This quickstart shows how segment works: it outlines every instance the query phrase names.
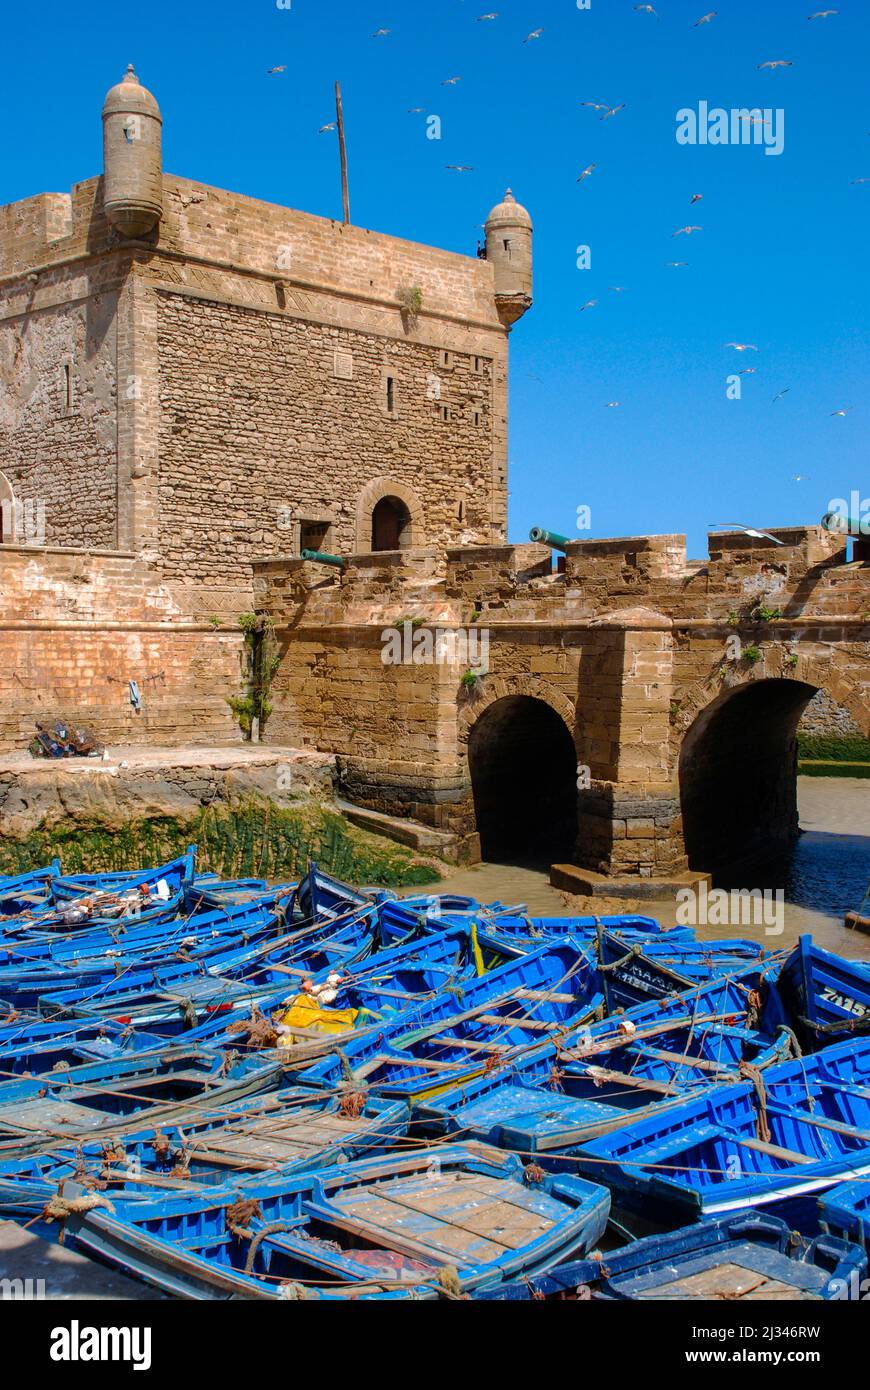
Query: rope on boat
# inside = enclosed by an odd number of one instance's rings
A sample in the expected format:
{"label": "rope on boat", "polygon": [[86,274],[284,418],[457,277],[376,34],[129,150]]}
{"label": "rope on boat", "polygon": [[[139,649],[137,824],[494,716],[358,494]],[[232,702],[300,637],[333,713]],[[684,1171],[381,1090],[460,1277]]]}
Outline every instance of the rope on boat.
{"label": "rope on boat", "polygon": [[264,1225],[255,1233],[249,1231],[247,1238],[251,1239],[244,1268],[244,1273],[249,1276],[252,1272],[254,1263],[259,1246],[265,1239],[274,1234],[285,1233],[292,1229],[292,1224],[287,1221],[274,1221]]}
{"label": "rope on boat", "polygon": [[64,1242],[66,1220],[73,1215],[84,1214],[97,1207],[102,1207],[115,1214],[115,1207],[109,1199],[98,1194],[92,1194],[71,1198],[64,1197],[59,1193],[52,1196],[42,1209],[41,1220],[48,1222],[58,1221],[60,1225],[58,1244],[63,1246]]}
{"label": "rope on boat", "polygon": [[740,1061],[738,1070],[740,1077],[753,1083],[756,1091],[758,1102],[758,1110],[756,1128],[758,1140],[766,1144],[771,1143],[771,1134],[767,1114],[767,1093],[763,1073],[759,1067],[746,1061]]}

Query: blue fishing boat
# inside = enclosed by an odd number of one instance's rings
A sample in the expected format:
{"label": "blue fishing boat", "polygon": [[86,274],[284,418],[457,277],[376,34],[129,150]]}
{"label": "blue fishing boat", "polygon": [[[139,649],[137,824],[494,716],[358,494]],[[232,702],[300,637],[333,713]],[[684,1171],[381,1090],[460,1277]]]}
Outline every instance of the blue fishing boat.
{"label": "blue fishing boat", "polygon": [[[166,1292],[195,1299],[229,1298],[314,1299],[453,1296],[541,1271],[596,1244],[606,1225],[610,1202],[606,1190],[570,1176],[528,1172],[516,1157],[471,1144],[356,1162],[347,1165],[156,1200],[113,1200],[114,1212],[96,1205],[87,1213],[71,1215],[67,1226],[81,1248],[134,1274]],[[64,1195],[83,1191],[68,1182]]]}
{"label": "blue fishing boat", "polygon": [[192,1111],[210,1109],[276,1085],[283,1071],[268,1053],[234,1058],[216,1049],[180,1047],[128,1052],[107,1062],[91,1063],[39,1077],[13,1079],[0,1083],[0,1158],[13,1158],[77,1138],[156,1123]]}
{"label": "blue fishing boat", "polygon": [[84,895],[95,893],[121,894],[135,888],[146,887],[151,888],[164,881],[172,892],[193,882],[197,847],[191,844],[181,856],[158,867],[149,869],[91,874],[59,875],[53,878],[51,885],[55,903],[72,901]]}
{"label": "blue fishing boat", "polygon": [[748,991],[737,982],[721,978],[685,995],[671,996],[662,1004],[639,1006],[625,1014],[591,1024],[568,1043],[552,1044],[512,1058],[505,1070],[495,1066],[484,1075],[447,1090],[418,1106],[415,1119],[429,1131],[458,1133],[555,1164],[588,1141],[681,1099],[696,1089],[708,1089],[739,1081],[745,1063],[762,1071],[788,1059],[795,1043],[790,1031],[774,1023],[772,1032],[748,1009]]}
{"label": "blue fishing boat", "polygon": [[841,1184],[824,1193],[819,1200],[819,1222],[824,1231],[860,1245],[870,1254],[870,1181],[865,1180]]}
{"label": "blue fishing boat", "polygon": [[36,1076],[55,1070],[64,1070],[94,1061],[107,1060],[128,1051],[162,1045],[159,1037],[135,1031],[127,1026],[108,1020],[75,1019],[50,1022],[33,1016],[24,1016],[13,1022],[0,1022],[0,1081],[28,1074]]}
{"label": "blue fishing boat", "polygon": [[115,1017],[135,1026],[150,1027],[159,1020],[176,1018],[181,1000],[187,1027],[195,1026],[196,1010],[221,999],[225,1001],[275,989],[325,968],[340,968],[371,953],[374,944],[373,905],[354,909],[343,925],[340,918],[322,920],[263,942],[252,943],[213,955],[207,963],[184,960],[145,968],[137,962],[114,978],[39,995],[38,1009],[46,1018],[92,1015]]}
{"label": "blue fishing boat", "polygon": [[645,937],[602,928],[597,933],[600,969],[609,1013],[647,1000],[681,992],[716,975],[733,974],[764,961],[769,955],[757,942],[743,940],[695,941],[680,934]]}
{"label": "blue fishing boat", "polygon": [[577,1169],[611,1186],[617,1204],[631,1211],[655,1212],[662,1223],[679,1222],[751,1208],[770,1209],[806,1233],[818,1227],[816,1197],[831,1186],[870,1176],[870,1039],[856,1039],[754,1074],[741,1084],[713,1088],[658,1110],[577,1148]]}
{"label": "blue fishing boat", "polygon": [[88,931],[101,926],[171,920],[182,909],[185,889],[193,878],[196,847],[191,845],[185,855],[161,867],[132,874],[86,875],[52,879],[50,900],[3,921],[4,936],[17,932],[63,933],[78,930]]}
{"label": "blue fishing boat", "polygon": [[602,1003],[595,966],[590,954],[562,942],[539,949],[495,969],[453,991],[406,1010],[393,1022],[346,1040],[338,1054],[329,1056],[298,1073],[304,1084],[337,1086],[350,1075],[355,1085],[363,1083],[383,1095],[404,1096],[409,1102],[508,1062],[524,1050],[567,1038],[576,1029],[600,1015]]}
{"label": "blue fishing boat", "polygon": [[780,989],[793,1013],[796,1027],[809,1046],[819,1048],[850,1034],[870,1033],[870,964],[846,959],[815,944],[811,936],[804,935],[783,966],[780,977]]}
{"label": "blue fishing boat", "polygon": [[0,878],[0,918],[15,917],[39,907],[51,901],[51,885],[60,873],[60,861],[56,857],[48,866],[21,874]]}
{"label": "blue fishing boat", "polygon": [[242,1099],[216,1110],[131,1133],[117,1134],[48,1152],[0,1161],[0,1215],[28,1222],[41,1236],[58,1234],[41,1215],[61,1184],[71,1179],[86,1190],[134,1200],[225,1185],[280,1172],[286,1176],[389,1151],[407,1131],[409,1118],[405,1105],[372,1097],[337,1097],[287,1085],[253,1099]]}
{"label": "blue fishing boat", "polygon": [[758,1301],[814,1301],[841,1298],[866,1275],[866,1257],[859,1246],[826,1234],[807,1240],[791,1230],[785,1222],[767,1215],[753,1214],[714,1219],[670,1233],[648,1237],[592,1260],[569,1261],[541,1275],[474,1296],[523,1301],[533,1298],[650,1301],[698,1300],[752,1303]]}

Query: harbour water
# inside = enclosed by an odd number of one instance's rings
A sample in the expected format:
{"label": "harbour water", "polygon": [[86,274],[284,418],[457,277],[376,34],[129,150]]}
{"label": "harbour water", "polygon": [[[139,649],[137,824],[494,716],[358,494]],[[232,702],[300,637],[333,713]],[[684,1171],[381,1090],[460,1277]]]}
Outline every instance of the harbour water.
{"label": "harbour water", "polygon": [[[783,889],[782,932],[767,934],[763,926],[733,920],[724,926],[699,925],[696,932],[701,940],[733,936],[763,938],[770,949],[789,948],[801,934],[811,933],[820,945],[855,959],[870,959],[870,936],[844,928],[844,913],[859,908],[867,893],[870,879],[870,779],[801,778],[797,779],[802,834],[786,860],[768,866],[743,887]],[[593,900],[570,899],[549,885],[546,867],[488,863],[452,871],[431,891],[467,894],[485,902],[498,899],[507,904],[525,903],[531,915],[557,915],[572,911],[597,912],[639,911],[669,924],[676,923],[677,903],[673,898],[593,905]]]}

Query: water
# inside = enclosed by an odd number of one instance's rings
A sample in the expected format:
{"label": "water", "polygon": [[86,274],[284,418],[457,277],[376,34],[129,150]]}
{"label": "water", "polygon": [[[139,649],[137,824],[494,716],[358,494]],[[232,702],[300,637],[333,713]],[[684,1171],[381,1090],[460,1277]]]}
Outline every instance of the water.
{"label": "water", "polygon": [[[820,945],[853,958],[870,960],[870,936],[848,930],[843,925],[844,912],[860,908],[870,881],[870,780],[839,778],[798,778],[798,793],[802,833],[790,855],[746,887],[769,885],[785,890],[784,929],[780,935],[766,937],[763,926],[697,927],[699,939],[713,939],[724,936],[758,937],[771,949],[789,948],[801,934],[810,933]],[[595,899],[569,899],[550,885],[544,868],[518,865],[483,864],[468,868],[457,868],[429,889],[407,889],[408,894],[423,891],[464,893],[485,902],[498,898],[506,904],[525,902],[531,915],[555,915],[584,912],[609,913],[637,911],[674,925],[677,905],[674,898],[631,902]],[[870,901],[864,911],[870,913]]]}

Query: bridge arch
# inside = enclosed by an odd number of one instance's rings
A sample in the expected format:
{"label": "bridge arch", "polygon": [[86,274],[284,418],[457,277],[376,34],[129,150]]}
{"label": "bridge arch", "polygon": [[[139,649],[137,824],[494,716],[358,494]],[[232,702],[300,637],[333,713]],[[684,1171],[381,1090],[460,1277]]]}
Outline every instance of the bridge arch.
{"label": "bridge arch", "polygon": [[552,703],[538,693],[492,693],[467,721],[467,753],[476,824],[483,859],[499,862],[552,862],[573,858],[577,834],[576,750],[569,724]]}
{"label": "bridge arch", "polygon": [[794,647],[797,663],[770,672],[763,666],[709,700],[709,686],[686,691],[680,707],[684,732],[677,761],[684,844],[690,868],[714,873],[721,882],[737,881],[742,870],[774,858],[789,847],[798,833],[797,778],[797,730],[804,710],[818,690],[825,690],[870,736],[870,707],[867,696],[841,668],[849,655],[832,652],[823,659]]}

